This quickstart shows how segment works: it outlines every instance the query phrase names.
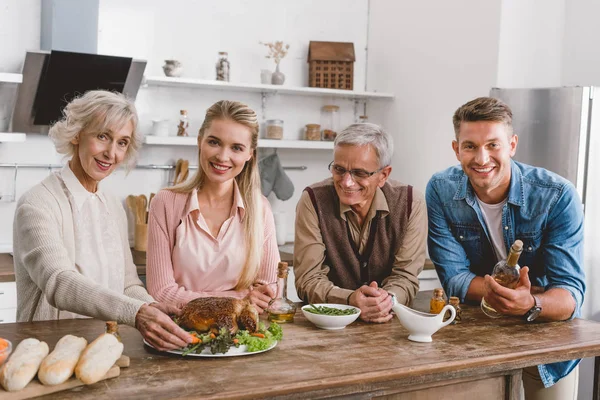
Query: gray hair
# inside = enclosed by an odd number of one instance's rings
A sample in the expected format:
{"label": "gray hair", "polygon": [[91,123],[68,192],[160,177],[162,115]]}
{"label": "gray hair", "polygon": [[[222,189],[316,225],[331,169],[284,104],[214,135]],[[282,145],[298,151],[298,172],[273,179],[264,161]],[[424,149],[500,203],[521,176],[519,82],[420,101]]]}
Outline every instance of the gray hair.
{"label": "gray hair", "polygon": [[133,162],[142,142],[142,135],[138,131],[138,117],[134,103],[125,96],[119,93],[100,90],[93,90],[73,99],[63,110],[63,118],[52,125],[49,131],[49,136],[52,140],[58,153],[73,157],[76,146],[70,142],[81,133],[102,132],[111,129],[119,129],[131,122],[133,126],[133,132],[130,143],[125,156],[124,162]]}
{"label": "gray hair", "polygon": [[355,146],[372,145],[376,152],[379,160],[379,166],[382,168],[390,165],[393,152],[393,138],[382,128],[376,124],[368,123],[357,123],[349,126],[342,131],[336,138],[334,142],[334,147],[342,145],[351,145]]}

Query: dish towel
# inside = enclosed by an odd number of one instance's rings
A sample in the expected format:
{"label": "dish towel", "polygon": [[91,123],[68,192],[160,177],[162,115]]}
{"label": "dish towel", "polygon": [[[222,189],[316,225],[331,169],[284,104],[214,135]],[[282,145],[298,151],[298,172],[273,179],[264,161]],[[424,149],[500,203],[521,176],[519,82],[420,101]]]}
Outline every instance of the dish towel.
{"label": "dish towel", "polygon": [[294,187],[292,182],[285,172],[276,153],[274,153],[258,161],[261,184],[262,194],[266,197],[273,191],[278,199],[284,201],[290,199],[293,195],[294,191]]}

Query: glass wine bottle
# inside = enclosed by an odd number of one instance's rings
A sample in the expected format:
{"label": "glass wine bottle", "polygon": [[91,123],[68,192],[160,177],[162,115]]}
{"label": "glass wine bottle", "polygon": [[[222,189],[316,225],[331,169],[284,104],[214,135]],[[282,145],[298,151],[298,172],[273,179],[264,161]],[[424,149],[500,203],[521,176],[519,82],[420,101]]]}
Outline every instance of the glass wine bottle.
{"label": "glass wine bottle", "polygon": [[287,289],[288,267],[288,262],[279,262],[278,269],[277,289],[276,296],[269,303],[267,310],[269,321],[279,323],[293,322],[295,313],[297,307],[295,303],[287,299]]}
{"label": "glass wine bottle", "polygon": [[[520,276],[520,266],[518,265],[518,261],[523,249],[523,244],[521,240],[516,240],[511,247],[507,258],[498,262],[494,267],[492,275],[493,279],[502,286],[513,289],[517,286]],[[498,318],[503,315],[497,311],[486,302],[482,297],[481,308],[486,315],[492,318]]]}

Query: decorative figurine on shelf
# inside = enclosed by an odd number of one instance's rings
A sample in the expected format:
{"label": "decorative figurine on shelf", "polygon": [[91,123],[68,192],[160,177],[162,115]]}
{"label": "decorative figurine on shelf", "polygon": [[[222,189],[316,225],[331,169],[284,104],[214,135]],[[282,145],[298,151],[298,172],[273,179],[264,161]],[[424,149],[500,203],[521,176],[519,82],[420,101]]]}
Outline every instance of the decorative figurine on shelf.
{"label": "decorative figurine on shelf", "polygon": [[265,57],[274,59],[276,66],[276,71],[272,75],[271,83],[277,85],[282,85],[285,80],[285,76],[279,69],[279,65],[281,61],[287,54],[289,48],[289,44],[285,45],[283,41],[276,41],[267,43],[259,42],[259,43],[269,48],[269,54]]}
{"label": "decorative figurine on shelf", "polygon": [[183,69],[181,62],[177,60],[165,60],[165,65],[162,67],[164,72],[167,77],[180,77],[182,73]]}
{"label": "decorative figurine on shelf", "polygon": [[178,127],[177,136],[188,136],[189,120],[187,114],[187,110],[180,110],[180,118]]}

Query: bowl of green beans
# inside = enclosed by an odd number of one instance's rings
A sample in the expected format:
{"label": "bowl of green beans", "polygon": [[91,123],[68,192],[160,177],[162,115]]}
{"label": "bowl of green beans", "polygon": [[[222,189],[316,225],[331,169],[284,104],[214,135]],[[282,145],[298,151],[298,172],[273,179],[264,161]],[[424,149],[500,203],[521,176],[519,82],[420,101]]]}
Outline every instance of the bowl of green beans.
{"label": "bowl of green beans", "polygon": [[359,316],[361,312],[359,308],[350,305],[334,304],[308,304],[301,308],[303,316],[319,328],[329,330],[335,330],[342,329],[356,320]]}

